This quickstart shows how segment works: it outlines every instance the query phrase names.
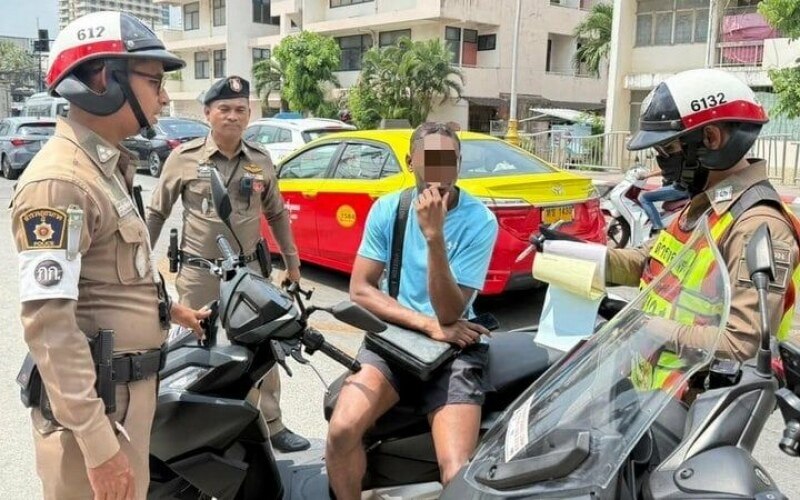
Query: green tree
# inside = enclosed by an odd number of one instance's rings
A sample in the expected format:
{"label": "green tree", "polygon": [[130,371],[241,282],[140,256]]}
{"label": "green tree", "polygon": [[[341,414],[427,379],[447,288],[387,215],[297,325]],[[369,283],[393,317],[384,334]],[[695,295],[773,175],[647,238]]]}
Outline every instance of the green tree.
{"label": "green tree", "polygon": [[[256,94],[261,99],[264,106],[268,107],[269,96],[274,92],[280,92],[282,88],[282,83],[283,73],[279,63],[274,59],[262,59],[253,65],[253,81]],[[286,111],[284,104],[285,102],[282,95],[281,102],[281,111]]]}
{"label": "green tree", "polygon": [[613,8],[611,4],[603,3],[596,3],[592,8],[588,16],[578,24],[574,31],[574,36],[580,40],[580,45],[573,58],[573,63],[577,69],[583,64],[587,65],[589,72],[594,75],[599,75],[601,63],[608,58],[610,51],[612,31]]}
{"label": "green tree", "polygon": [[[772,81],[774,90],[778,97],[775,112],[793,118],[800,117],[800,66],[770,70],[769,75]],[[796,0],[763,0],[758,6],[759,11],[769,23],[773,27],[792,40],[800,39],[800,3]]]}
{"label": "green tree", "polygon": [[38,76],[37,60],[31,54],[12,42],[6,41],[0,41],[0,79],[10,82],[13,87],[21,87],[36,83]]}
{"label": "green tree", "polygon": [[414,42],[407,38],[401,38],[395,46],[370,49],[364,56],[361,75],[357,84],[350,92],[349,103],[350,112],[356,124],[363,128],[372,127],[382,118],[393,119],[407,119],[415,127],[426,120],[435,104],[442,104],[452,97],[460,98],[463,90],[463,76],[460,70],[451,64],[451,54],[439,39]]}
{"label": "green tree", "polygon": [[289,104],[291,109],[305,113],[315,113],[319,110],[325,111],[325,89],[324,84],[340,85],[334,73],[339,68],[341,52],[337,42],[332,38],[308,31],[304,31],[299,34],[285,38],[274,50],[274,56],[283,74],[282,96]]}

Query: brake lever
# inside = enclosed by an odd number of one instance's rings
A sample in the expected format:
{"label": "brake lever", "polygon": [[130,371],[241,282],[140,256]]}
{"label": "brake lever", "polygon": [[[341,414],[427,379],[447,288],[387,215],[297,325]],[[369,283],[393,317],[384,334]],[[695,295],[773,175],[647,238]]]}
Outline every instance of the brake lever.
{"label": "brake lever", "polygon": [[309,364],[309,360],[304,357],[303,358],[302,352],[300,348],[293,348],[290,352],[291,357],[296,361],[301,364]]}
{"label": "brake lever", "polygon": [[285,352],[282,346],[279,341],[275,340],[270,340],[270,347],[272,351],[274,357],[276,361],[286,372],[288,376],[292,377],[293,375],[292,371],[286,362]]}

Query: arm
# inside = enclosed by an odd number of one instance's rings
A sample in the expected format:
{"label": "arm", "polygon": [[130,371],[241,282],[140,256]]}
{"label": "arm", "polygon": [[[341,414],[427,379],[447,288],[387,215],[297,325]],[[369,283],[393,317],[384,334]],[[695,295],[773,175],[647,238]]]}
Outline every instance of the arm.
{"label": "arm", "polygon": [[648,260],[651,249],[655,243],[655,239],[650,239],[641,248],[610,249],[607,256],[606,269],[607,274],[606,279],[607,283],[626,286],[638,286]]}
{"label": "arm", "polygon": [[278,187],[278,182],[271,163],[267,158],[268,165],[264,167],[264,190],[261,194],[262,210],[281,251],[287,271],[299,273],[300,263],[298,252],[292,232],[290,223],[289,214],[285,207],[284,201]]}
{"label": "arm", "polygon": [[153,192],[150,204],[147,209],[146,222],[151,244],[154,248],[165,222],[169,216],[174,204],[181,195],[182,187],[182,161],[178,150],[174,150],[168,157],[164,165],[160,179]]}
{"label": "arm", "polygon": [[[50,400],[55,418],[75,435],[87,468],[94,468],[108,461],[120,450],[118,441],[105,412],[104,404],[95,391],[95,370],[86,335],[78,326],[76,316],[81,259],[66,260],[66,236],[61,243],[44,250],[34,245],[35,237],[25,225],[24,218],[27,211],[36,209],[61,210],[72,203],[84,210],[84,222],[80,238],[79,252],[84,255],[92,243],[92,235],[102,216],[87,194],[71,183],[52,180],[44,180],[25,185],[16,194],[12,214],[12,230],[19,255],[21,318],[26,342],[37,365]],[[36,268],[44,259],[57,262],[62,271],[57,283],[45,287],[38,285]]]}
{"label": "arm", "polygon": [[[776,283],[770,287],[767,299],[767,310],[763,312],[770,318],[770,327],[773,334],[777,333],[783,314],[783,310],[787,292],[792,288],[791,275],[798,262],[798,246],[792,230],[782,214],[775,208],[768,206],[758,206],[748,211],[731,229],[729,235],[720,247],[721,252],[729,270],[731,283],[731,308],[727,326],[721,337],[717,346],[717,352],[725,356],[742,361],[754,357],[760,343],[758,293],[750,282],[746,263],[744,259],[745,244],[761,223],[768,222],[775,254],[776,272],[780,275],[786,273],[786,283]],[[716,329],[682,327],[677,334],[679,344],[693,346],[709,345],[716,333]]]}

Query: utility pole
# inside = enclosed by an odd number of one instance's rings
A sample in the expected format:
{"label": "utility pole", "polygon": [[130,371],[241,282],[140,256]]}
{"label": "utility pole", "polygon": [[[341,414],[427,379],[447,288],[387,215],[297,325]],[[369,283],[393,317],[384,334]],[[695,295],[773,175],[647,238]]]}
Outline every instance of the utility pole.
{"label": "utility pole", "polygon": [[517,106],[518,108],[517,89],[518,47],[521,15],[521,0],[517,0],[516,7],[516,12],[513,36],[511,75],[511,91],[508,129],[506,136],[506,141],[515,146],[519,146],[520,140],[518,133]]}

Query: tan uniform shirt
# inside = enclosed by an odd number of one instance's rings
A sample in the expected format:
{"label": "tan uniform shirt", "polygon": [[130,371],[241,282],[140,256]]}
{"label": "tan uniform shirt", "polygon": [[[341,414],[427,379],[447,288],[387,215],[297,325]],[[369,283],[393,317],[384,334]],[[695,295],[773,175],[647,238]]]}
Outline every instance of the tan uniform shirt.
{"label": "tan uniform shirt", "polygon": [[[727,233],[719,242],[719,249],[730,273],[731,289],[731,310],[726,330],[717,348],[719,354],[739,360],[754,358],[759,345],[758,294],[750,282],[746,264],[744,260],[746,243],[762,222],[768,222],[775,254],[789,255],[789,260],[776,258],[776,265],[786,268],[789,279],[781,286],[771,287],[768,296],[768,314],[772,330],[776,332],[782,317],[785,292],[791,285],[791,274],[798,262],[798,244],[793,228],[781,210],[769,203],[751,208],[735,221]],[[767,179],[765,161],[756,161],[748,168],[722,181],[705,192],[694,197],[680,219],[682,229],[690,231],[709,207],[719,214],[726,212],[750,186]],[[613,284],[637,286],[649,259],[650,251],[656,240],[652,239],[639,249],[615,249],[608,251],[608,281]],[[715,330],[698,327],[681,327],[676,339],[680,345],[696,347],[709,345],[708,335],[715,335]]]}
{"label": "tan uniform shirt", "polygon": [[[88,129],[71,121],[59,119],[54,136],[35,157],[20,180],[13,199],[12,232],[19,253],[21,317],[26,341],[39,370],[51,401],[54,417],[76,437],[88,467],[96,467],[111,458],[119,449],[118,441],[95,390],[95,372],[87,339],[101,329],[115,330],[115,352],[141,351],[159,348],[165,338],[158,318],[158,296],[145,224],[136,211],[130,195],[135,170],[125,152],[120,151]],[[80,209],[83,214],[82,224],[67,222],[68,214]]]}
{"label": "tan uniform shirt", "polygon": [[[208,258],[221,258],[216,242],[217,235],[223,234],[235,249],[235,241],[225,225],[215,212],[212,200],[210,179],[211,169],[216,168],[227,185],[232,207],[231,222],[247,254],[253,253],[260,238],[260,216],[263,212],[277,241],[288,268],[299,267],[298,253],[292,236],[288,213],[278,187],[277,179],[269,155],[251,144],[243,140],[233,158],[229,159],[221,153],[210,134],[205,138],[199,138],[183,144],[170,154],[164,166],[159,184],[154,192],[147,214],[147,224],[151,240],[155,243],[176,201],[181,197],[184,209],[181,251]],[[243,187],[244,183],[250,185],[249,190]]]}

